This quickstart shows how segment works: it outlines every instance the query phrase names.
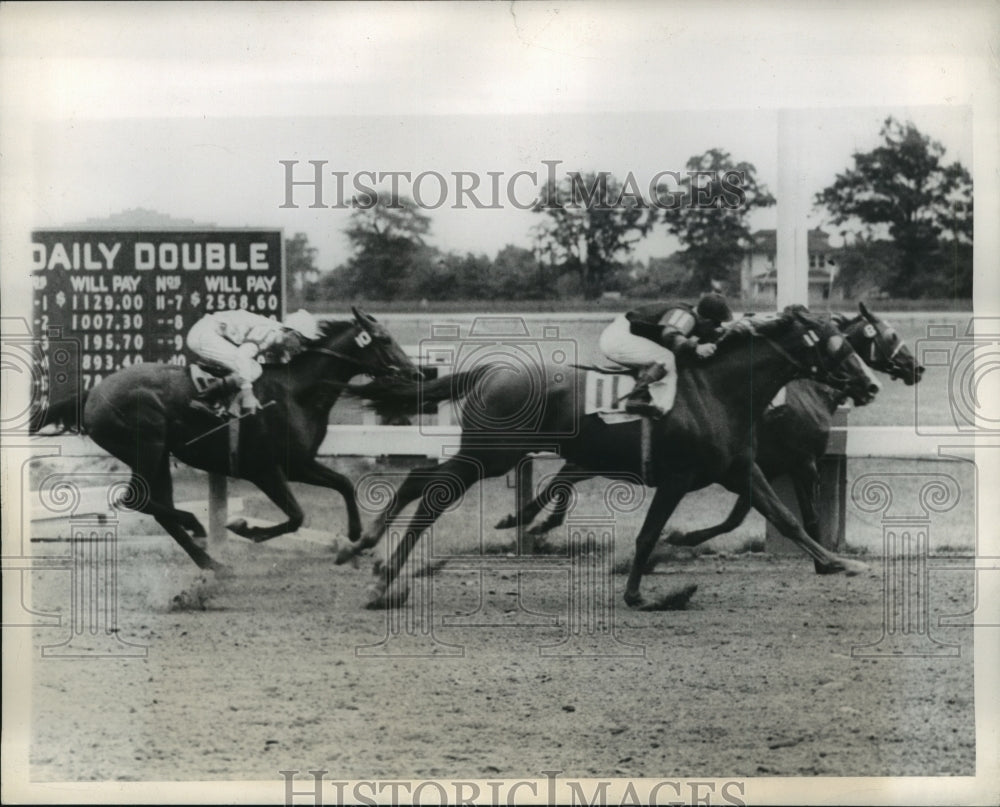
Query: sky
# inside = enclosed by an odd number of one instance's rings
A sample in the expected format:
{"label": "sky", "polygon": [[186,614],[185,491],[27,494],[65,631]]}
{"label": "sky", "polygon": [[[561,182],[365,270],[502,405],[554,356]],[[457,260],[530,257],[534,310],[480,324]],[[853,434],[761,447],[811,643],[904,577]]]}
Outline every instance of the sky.
{"label": "sky", "polygon": [[[778,192],[778,109],[792,109],[801,152],[794,171],[808,199],[851,164],[851,153],[878,145],[881,122],[889,115],[912,122],[946,147],[946,158],[973,167],[973,108],[988,50],[977,52],[977,18],[919,4],[907,8],[905,27],[893,4],[842,4],[840,14],[818,4],[758,4],[753,14],[721,3],[583,3],[568,4],[266,4],[88,7],[5,4],[4,101],[26,122],[25,160],[13,166],[28,205],[18,210],[26,227],[58,227],[139,207],[224,227],[278,227],[307,234],[325,271],[347,258],[346,210],[284,209],[284,160],[327,160],[327,171],[348,171],[348,184],[359,171],[469,171],[478,174],[545,170],[542,160],[559,160],[558,171],[610,171],[621,179],[631,171],[643,188],[658,171],[683,171],[689,157],[716,146],[756,166],[759,179]],[[539,216],[504,203],[501,210],[455,210],[453,189],[442,207],[433,211],[431,243],[446,251],[494,254],[507,243],[529,246]],[[638,245],[637,258],[669,254],[681,246],[661,228]],[[775,227],[775,209],[754,213],[752,227]],[[824,224],[823,216],[810,212],[809,226]],[[521,179],[522,194],[530,198],[531,182]]]}
{"label": "sky", "polygon": [[[317,266],[328,270],[343,261],[351,250],[344,234],[350,209],[312,209],[314,189],[294,186],[289,208],[287,175],[300,182],[316,178],[311,161],[324,161],[323,198],[326,205],[349,203],[355,181],[388,189],[390,180],[379,182],[359,172],[408,172],[396,181],[412,198],[414,178],[424,173],[415,189],[432,221],[430,242],[445,251],[485,253],[491,257],[507,244],[531,246],[531,230],[543,216],[519,208],[531,204],[551,168],[560,179],[568,171],[608,171],[622,180],[631,173],[645,195],[653,178],[662,171],[684,172],[689,157],[716,146],[756,166],[759,179],[775,193],[778,180],[776,110],[709,111],[690,113],[637,111],[626,116],[608,113],[535,115],[345,116],[314,118],[138,118],[118,120],[42,121],[37,124],[35,184],[45,202],[36,210],[36,227],[58,227],[135,208],[151,209],[177,217],[231,227],[283,227],[287,234],[304,231],[317,249]],[[938,107],[842,109],[798,112],[804,151],[799,163],[809,198],[851,164],[851,153],[878,145],[880,128],[887,115],[914,122],[921,130],[947,146],[947,158],[971,166],[971,116],[969,107]],[[637,258],[667,254],[681,246],[660,227],[636,248]],[[453,173],[471,172],[463,187],[479,182],[473,197],[485,205],[493,205],[491,172],[499,173],[497,209],[477,209],[468,196],[460,196]],[[774,208],[753,214],[754,227],[775,227]],[[341,195],[333,171],[346,172]],[[431,171],[445,178],[444,195],[440,182]],[[818,213],[811,223],[824,223]],[[289,169],[281,161],[296,161]]]}

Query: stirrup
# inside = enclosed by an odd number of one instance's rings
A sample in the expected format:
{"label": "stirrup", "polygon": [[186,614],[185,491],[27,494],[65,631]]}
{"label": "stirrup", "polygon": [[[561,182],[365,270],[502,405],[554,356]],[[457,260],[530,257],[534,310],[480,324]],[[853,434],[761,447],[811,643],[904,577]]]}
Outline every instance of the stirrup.
{"label": "stirrup", "polygon": [[627,400],[625,406],[625,412],[629,414],[635,414],[655,420],[662,419],[667,413],[658,407],[651,403],[645,402],[638,400]]}

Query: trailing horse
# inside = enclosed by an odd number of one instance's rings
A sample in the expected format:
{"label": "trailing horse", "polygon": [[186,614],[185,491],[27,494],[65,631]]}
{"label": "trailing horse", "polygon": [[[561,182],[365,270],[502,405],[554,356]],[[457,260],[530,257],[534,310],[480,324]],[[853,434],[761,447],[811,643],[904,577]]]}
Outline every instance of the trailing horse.
{"label": "trailing horse", "polygon": [[[778,498],[753,460],[754,427],[765,407],[783,385],[795,377],[816,377],[844,389],[859,405],[869,402],[877,389],[864,365],[834,325],[813,319],[801,310],[790,310],[777,317],[729,330],[711,361],[679,366],[677,401],[668,416],[651,424],[652,482],[656,491],[636,541],[636,551],[624,598],[630,606],[642,604],[639,588],[644,565],[669,516],[686,493],[717,481],[736,493],[751,493],[754,506],[787,536],[805,549],[828,573],[861,571],[863,564],[837,557],[812,540]],[[427,383],[381,384],[351,388],[355,395],[377,402],[407,403],[412,412],[431,402],[464,397],[460,451],[439,466],[413,470],[358,544],[342,550],[337,560],[343,563],[380,540],[387,526],[409,502],[421,499],[408,529],[383,568],[369,607],[394,605],[406,595],[388,590],[421,534],[478,479],[505,474],[528,452],[555,450],[576,466],[607,477],[641,478],[641,422],[608,425],[598,417],[583,415],[584,372],[570,371],[539,386],[531,374],[483,364],[473,370]],[[522,416],[527,407],[533,417]]]}
{"label": "trailing horse", "polygon": [[[834,413],[845,398],[842,391],[813,379],[794,379],[785,388],[785,401],[780,405],[768,407],[758,425],[755,461],[770,482],[786,473],[791,479],[806,532],[819,543],[821,539],[816,503],[818,496],[818,461],[826,452]],[[863,303],[859,303],[860,314],[852,318],[837,314],[833,319],[857,353],[870,367],[910,386],[919,382],[924,371],[896,331],[886,322],[871,313]],[[547,504],[554,502],[554,509],[543,522],[529,530],[530,534],[541,535],[564,523],[570,501],[566,488],[595,475],[567,463],[552,477],[543,490],[516,515],[508,515],[495,526],[498,530],[532,522]],[[751,509],[749,497],[739,497],[727,519],[718,525],[686,533],[673,529],[666,539],[671,545],[691,547],[733,530],[741,524]]]}
{"label": "trailing horse", "polygon": [[267,527],[251,527],[241,518],[227,525],[234,533],[257,543],[300,528],[304,515],[287,483],[294,481],[330,488],[342,494],[347,508],[350,538],[357,541],[361,528],[353,484],[348,478],[318,462],[315,456],[327,432],[328,414],[349,380],[359,374],[408,380],[421,375],[400,347],[375,319],[352,307],[354,320],[321,322],[321,335],[286,365],[267,365],[253,388],[265,406],[257,415],[241,419],[236,471],[230,467],[230,432],[217,417],[189,406],[196,393],[187,367],[165,364],[137,364],[114,373],[79,397],[56,402],[33,418],[33,433],[51,424],[87,434],[98,445],[130,467],[132,475],[119,505],[153,516],[200,567],[220,573],[228,571],[193,541],[207,534],[194,514],[174,508],[169,459],[171,455],[194,468],[240,477],[254,483],[286,514],[288,521]]}

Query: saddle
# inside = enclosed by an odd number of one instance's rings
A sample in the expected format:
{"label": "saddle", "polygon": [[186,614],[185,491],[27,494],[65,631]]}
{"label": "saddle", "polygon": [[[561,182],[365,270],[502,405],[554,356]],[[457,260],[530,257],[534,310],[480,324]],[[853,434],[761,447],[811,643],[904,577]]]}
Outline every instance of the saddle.
{"label": "saddle", "polygon": [[595,415],[608,425],[613,425],[641,420],[641,465],[644,482],[648,485],[654,484],[651,438],[652,425],[649,419],[637,414],[625,412],[626,397],[635,389],[637,382],[632,369],[624,366],[604,368],[585,366],[580,366],[586,372],[584,402],[584,415]]}
{"label": "saddle", "polygon": [[233,416],[230,407],[236,389],[227,383],[227,378],[230,374],[229,369],[213,363],[204,362],[189,365],[189,375],[196,391],[196,395],[190,404],[194,408],[222,419]]}

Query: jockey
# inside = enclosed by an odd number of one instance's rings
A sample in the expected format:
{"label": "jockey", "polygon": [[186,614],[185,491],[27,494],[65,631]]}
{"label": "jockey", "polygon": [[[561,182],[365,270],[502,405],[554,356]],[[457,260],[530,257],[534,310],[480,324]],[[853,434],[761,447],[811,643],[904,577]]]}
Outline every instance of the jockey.
{"label": "jockey", "polygon": [[[205,316],[192,327],[187,336],[187,345],[199,358],[228,369],[231,374],[225,378],[220,386],[222,390],[240,389],[239,408],[245,413],[256,413],[262,406],[252,390],[252,383],[262,375],[261,362],[285,362],[303,350],[305,342],[318,338],[320,334],[318,324],[312,315],[301,309],[287,317],[283,323],[243,309],[216,312]],[[195,408],[209,408],[195,400],[192,404]]]}
{"label": "jockey", "polygon": [[656,303],[638,307],[616,318],[602,333],[598,344],[609,360],[639,370],[636,389],[628,396],[625,411],[659,419],[671,409],[676,393],[676,370],[675,355],[692,355],[700,359],[710,358],[716,350],[715,343],[723,333],[723,323],[733,320],[732,313],[723,295],[713,292],[702,295],[695,307],[682,303]]}

